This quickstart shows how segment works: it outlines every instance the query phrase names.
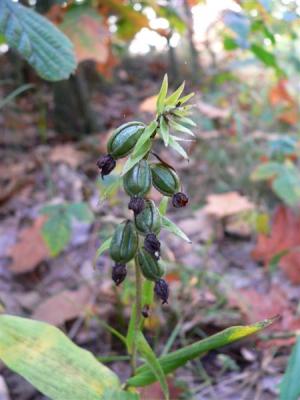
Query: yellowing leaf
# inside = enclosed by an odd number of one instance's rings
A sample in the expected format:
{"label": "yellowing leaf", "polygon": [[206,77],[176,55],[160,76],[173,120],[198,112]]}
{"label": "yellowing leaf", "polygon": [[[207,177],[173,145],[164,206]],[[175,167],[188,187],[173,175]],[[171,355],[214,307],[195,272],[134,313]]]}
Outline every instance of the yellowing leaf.
{"label": "yellowing leaf", "polygon": [[101,400],[106,389],[120,388],[118,377],[109,369],[97,361],[91,353],[78,347],[58,329],[48,324],[18,317],[4,315],[0,317],[0,358],[8,367],[22,376],[36,387],[41,392],[53,400]]}
{"label": "yellowing leaf", "polygon": [[[250,335],[254,334],[270,325],[277,320],[277,317],[271,319],[262,321],[251,325],[230,327],[216,334],[187,346],[163,356],[158,359],[165,374],[167,374],[175,370],[189,361],[198,357],[202,354],[208,351],[214,350],[234,342]],[[134,376],[128,379],[127,384],[134,387],[144,386],[154,382],[157,378],[151,370],[148,365],[145,364],[137,369],[137,374]]]}

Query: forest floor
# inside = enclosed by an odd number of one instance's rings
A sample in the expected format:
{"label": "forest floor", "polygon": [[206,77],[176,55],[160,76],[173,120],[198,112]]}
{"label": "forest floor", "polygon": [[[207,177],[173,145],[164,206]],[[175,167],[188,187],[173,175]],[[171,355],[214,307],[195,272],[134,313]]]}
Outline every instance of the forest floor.
{"label": "forest floor", "polygon": [[[133,92],[142,93],[146,99],[156,92],[158,86],[148,81],[133,89],[131,82],[115,85],[111,93],[95,97],[94,105],[104,126],[103,131],[69,141],[57,134],[51,128],[41,129],[41,112],[33,95],[25,95],[6,108],[0,117],[0,125],[3,132],[0,139],[0,219],[0,306],[6,313],[44,320],[60,327],[79,345],[92,351],[98,356],[112,356],[111,366],[124,380],[131,372],[127,362],[113,360],[113,356],[125,354],[125,348],[103,328],[102,320],[125,332],[134,288],[131,278],[115,289],[110,277],[111,262],[106,253],[98,259],[94,268],[95,253],[101,241],[111,233],[114,225],[127,215],[127,198],[122,194],[100,202],[99,197],[105,186],[105,181],[101,183],[95,163],[99,155],[105,151],[105,144],[111,128],[129,120],[149,120],[149,115],[141,110],[141,96],[128,102]],[[196,141],[190,149],[191,161],[186,163],[174,155],[167,155],[165,149],[158,147],[159,154],[176,167],[190,196],[190,206],[182,211],[167,210],[170,217],[177,222],[193,241],[191,246],[164,232],[162,253],[168,264],[167,279],[170,285],[170,303],[162,307],[157,303],[146,324],[146,335],[158,354],[167,349],[174,349],[231,326],[253,322],[279,314],[282,319],[272,327],[259,335],[210,353],[182,368],[169,379],[172,399],[270,400],[278,397],[278,385],[281,380],[300,320],[297,316],[297,301],[300,295],[300,286],[290,281],[280,268],[272,273],[253,259],[252,252],[256,245],[256,238],[251,227],[240,216],[240,212],[250,211],[256,205],[233,189],[230,198],[219,196],[216,203],[208,197],[214,188],[205,184],[204,176],[211,174]],[[70,239],[65,249],[56,257],[52,257],[41,236],[41,230],[46,218],[40,213],[45,204],[67,203],[87,202],[96,218],[88,222],[73,220]],[[39,400],[44,399],[32,386],[0,364],[0,400]],[[146,400],[163,399],[157,384],[143,392],[142,398]],[[51,93],[42,89],[43,101],[51,106]],[[200,129],[195,129],[197,138],[206,137]],[[153,199],[158,200],[159,194],[152,192]],[[228,202],[233,204],[233,210],[228,211]]]}

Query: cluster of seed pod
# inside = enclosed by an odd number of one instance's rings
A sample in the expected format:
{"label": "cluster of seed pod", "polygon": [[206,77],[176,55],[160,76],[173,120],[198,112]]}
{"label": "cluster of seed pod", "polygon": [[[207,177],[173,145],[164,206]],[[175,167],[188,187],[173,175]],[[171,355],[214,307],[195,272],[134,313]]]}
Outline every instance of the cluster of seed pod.
{"label": "cluster of seed pod", "polygon": [[[171,197],[173,206],[177,208],[185,206],[188,201],[187,196],[180,191],[180,180],[175,171],[168,165],[162,162],[149,163],[148,155],[132,167],[123,177],[123,188],[130,198],[128,208],[133,211],[134,216],[133,221],[127,220],[117,226],[113,235],[110,246],[110,255],[115,264],[112,270],[112,278],[117,286],[125,279],[127,272],[126,264],[135,258],[145,279],[155,282],[154,290],[157,296],[161,299],[163,304],[167,303],[169,292],[168,286],[163,278],[164,270],[160,261],[160,250],[161,246],[158,236],[162,226],[160,212],[153,201],[147,197],[153,185],[164,196]],[[100,170],[102,178],[110,173],[116,165],[116,160],[127,156],[133,149],[138,139],[142,134],[145,128],[144,124],[140,122],[133,122],[122,125],[114,132],[107,145],[108,154],[100,158],[97,163]]]}

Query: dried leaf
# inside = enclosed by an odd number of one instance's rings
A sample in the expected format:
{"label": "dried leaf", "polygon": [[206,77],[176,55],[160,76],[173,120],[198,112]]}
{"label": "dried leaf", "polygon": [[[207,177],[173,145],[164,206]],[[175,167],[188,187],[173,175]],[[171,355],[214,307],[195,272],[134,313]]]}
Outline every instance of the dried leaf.
{"label": "dried leaf", "polygon": [[255,260],[264,262],[265,266],[269,264],[273,258],[273,257],[282,252],[287,251],[287,253],[283,255],[279,262],[279,265],[284,271],[292,282],[298,284],[300,283],[300,253],[299,249],[300,243],[300,217],[292,210],[284,206],[280,206],[275,210],[269,235],[262,234],[258,235],[256,246],[252,252],[252,256]]}
{"label": "dried leaf", "polygon": [[8,254],[12,258],[12,262],[9,267],[11,271],[17,274],[20,274],[32,271],[37,267],[39,263],[50,257],[49,251],[42,237],[41,230],[44,223],[46,219],[45,216],[39,216],[34,222],[32,226],[25,228],[20,232],[19,237],[17,243],[10,248]]}
{"label": "dried leaf", "polygon": [[32,318],[42,321],[47,322],[53,325],[60,326],[65,322],[76,318],[80,316],[84,312],[86,308],[89,304],[91,296],[91,288],[87,286],[83,286],[76,290],[72,291],[70,290],[66,290],[55,295],[42,302],[36,309],[34,313]]}
{"label": "dried leaf", "polygon": [[230,192],[226,193],[209,195],[207,198],[207,205],[203,209],[203,211],[210,215],[214,216],[217,218],[223,218],[235,215],[239,213],[253,210],[255,207],[255,205],[249,201],[247,197],[241,195],[237,192]]}
{"label": "dried leaf", "polygon": [[77,168],[79,166],[84,162],[85,158],[85,153],[76,149],[73,145],[67,144],[63,144],[65,145],[58,145],[53,147],[49,155],[49,160],[54,163],[65,163],[69,165],[73,168]]}

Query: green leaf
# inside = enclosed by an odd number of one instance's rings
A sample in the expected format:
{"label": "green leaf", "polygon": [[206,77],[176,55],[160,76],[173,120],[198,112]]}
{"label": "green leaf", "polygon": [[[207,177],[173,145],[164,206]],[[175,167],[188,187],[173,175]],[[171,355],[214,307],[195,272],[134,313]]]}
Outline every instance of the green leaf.
{"label": "green leaf", "polygon": [[168,89],[168,77],[166,73],[165,75],[161,87],[160,91],[158,95],[157,102],[156,107],[157,105],[157,113],[160,114],[163,112],[165,104],[165,101]]}
{"label": "green leaf", "polygon": [[170,134],[169,141],[169,145],[184,158],[187,160],[189,159],[189,158],[186,152],[182,146],[177,142],[177,138],[171,135]]}
{"label": "green leaf", "polygon": [[160,202],[159,207],[159,211],[162,217],[163,216],[166,214],[168,205],[169,199],[167,196],[163,196],[162,200]]}
{"label": "green leaf", "polygon": [[0,315],[0,359],[12,370],[22,376],[43,394],[53,400],[101,400],[106,389],[120,388],[118,377],[109,369],[97,361],[95,357],[89,352],[80,348],[76,345],[58,329],[48,324],[23,318],[5,315]]}
{"label": "green leaf", "polygon": [[[277,318],[276,316],[275,318],[262,321],[251,325],[230,327],[218,333],[207,338],[175,351],[163,356],[158,359],[165,374],[165,375],[172,372],[185,364],[189,361],[197,358],[208,351],[214,350],[239,340],[260,331],[273,323]],[[156,379],[156,377],[148,366],[144,364],[137,369],[137,374],[134,376],[128,379],[127,384],[134,387],[144,386],[153,383]]]}
{"label": "green leaf", "polygon": [[75,218],[80,221],[92,222],[94,219],[94,215],[86,203],[80,202],[82,203],[73,203],[69,204],[67,208],[67,212],[69,213]]}
{"label": "green leaf", "polygon": [[292,207],[298,204],[300,199],[300,179],[299,172],[294,168],[285,168],[280,175],[277,176],[272,183],[272,188],[277,196],[282,200],[288,205]]}
{"label": "green leaf", "polygon": [[189,101],[195,94],[194,92],[193,92],[189,94],[184,96],[185,97],[180,98],[179,101],[181,105]]}
{"label": "green leaf", "polygon": [[[105,179],[100,181],[101,188],[101,190],[103,185],[103,190],[101,193],[100,198],[102,201],[108,198],[110,198],[115,194],[116,194],[120,186],[121,186],[122,180],[120,176],[112,175],[109,176],[104,178]],[[109,178],[110,181],[107,185],[106,182]]]}
{"label": "green leaf", "polygon": [[112,237],[112,236],[108,238],[101,244],[101,245],[98,249],[96,253],[96,258],[101,257],[99,256],[103,254],[103,253],[109,249],[111,243]]}
{"label": "green leaf", "polygon": [[102,395],[102,400],[139,400],[140,398],[138,394],[136,393],[127,392],[122,390],[122,391],[115,390],[111,389],[106,389],[108,390],[105,390],[103,397]]}
{"label": "green leaf", "polygon": [[198,125],[191,119],[183,116],[179,116],[179,122],[184,123],[184,124],[189,125],[195,127]]}
{"label": "green leaf", "polygon": [[174,223],[166,217],[164,216],[162,216],[162,227],[166,229],[177,236],[189,243],[193,243],[191,241],[183,231]]}
{"label": "green leaf", "polygon": [[169,129],[168,125],[163,116],[161,116],[160,119],[160,128],[159,130],[162,138],[164,142],[165,146],[168,146],[169,142],[169,138],[170,134],[169,133]]}
{"label": "green leaf", "polygon": [[239,47],[235,40],[231,37],[229,36],[225,36],[223,40],[224,49],[227,51],[229,51],[237,49]]}
{"label": "green leaf", "polygon": [[126,162],[123,168],[122,175],[123,176],[132,168],[150,151],[152,142],[150,138],[157,128],[158,124],[156,121],[152,121],[147,127],[142,134],[138,140],[133,151],[133,152]]}
{"label": "green leaf", "polygon": [[279,69],[275,56],[273,54],[266,50],[262,47],[256,44],[252,44],[251,46],[251,50],[257,58],[261,61],[266,65],[272,67],[276,69]]}
{"label": "green leaf", "polygon": [[66,212],[61,214],[57,214],[49,218],[44,224],[42,228],[42,235],[49,249],[52,256],[56,256],[66,247],[69,242],[71,235],[71,222],[70,218]]}
{"label": "green leaf", "polygon": [[298,335],[296,343],[294,347],[291,355],[289,359],[287,368],[284,375],[283,379],[280,385],[280,400],[298,400],[300,395],[300,383],[299,379],[300,371],[300,336]]}
{"label": "green leaf", "polygon": [[155,354],[148,343],[143,334],[139,331],[136,338],[137,342],[137,348],[139,352],[146,361],[146,363],[158,382],[159,382],[163,392],[165,399],[169,400],[169,391],[167,382],[164,373],[160,364]]}
{"label": "green leaf", "polygon": [[0,0],[0,31],[5,35],[8,45],[20,53],[35,69],[40,76],[46,80],[55,81],[67,79],[76,67],[75,57],[73,51],[73,45],[65,35],[61,32],[48,20],[39,14],[24,6],[19,3],[8,0]]}
{"label": "green leaf", "polygon": [[268,162],[263,164],[262,164],[255,168],[251,175],[251,180],[255,181],[266,180],[272,178],[277,175],[282,171],[282,166],[280,163],[274,162]]}
{"label": "green leaf", "polygon": [[183,91],[185,86],[185,82],[183,82],[178,88],[178,89],[169,96],[165,101],[165,105],[171,106],[175,106],[177,103]]}
{"label": "green leaf", "polygon": [[170,123],[172,127],[173,128],[177,131],[188,134],[192,136],[195,136],[193,132],[188,128],[174,121],[170,121],[172,122]]}

